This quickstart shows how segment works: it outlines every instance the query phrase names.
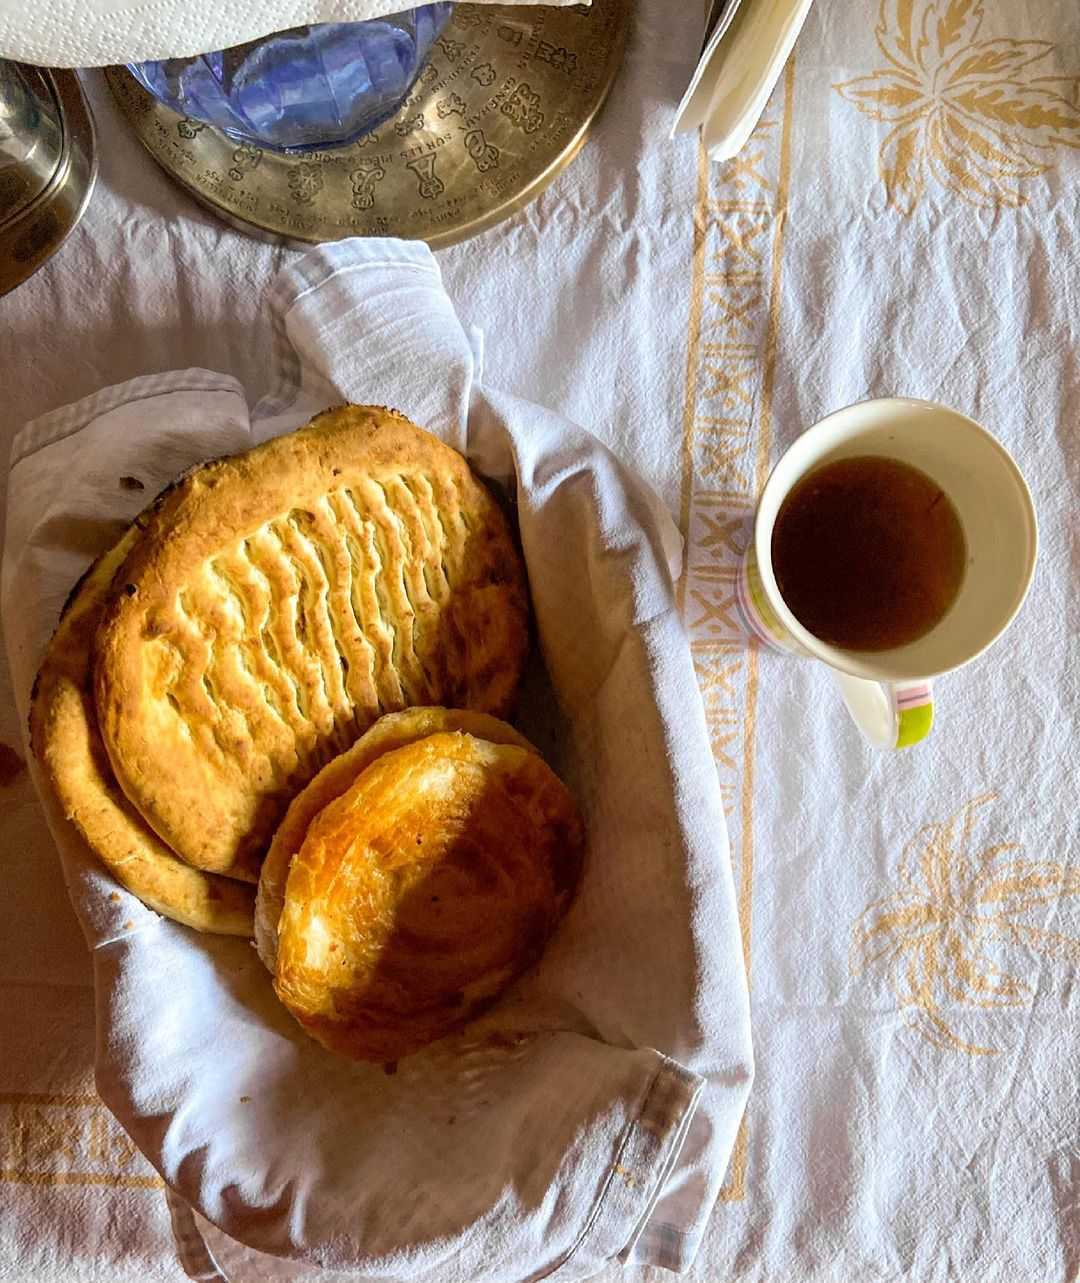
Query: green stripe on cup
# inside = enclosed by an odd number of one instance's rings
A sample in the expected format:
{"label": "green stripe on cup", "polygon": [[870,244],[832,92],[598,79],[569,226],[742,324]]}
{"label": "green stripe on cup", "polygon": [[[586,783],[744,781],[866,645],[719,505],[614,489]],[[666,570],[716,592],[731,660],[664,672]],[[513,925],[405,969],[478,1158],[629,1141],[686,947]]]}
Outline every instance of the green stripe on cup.
{"label": "green stripe on cup", "polygon": [[933,722],[933,702],[929,702],[899,712],[898,730],[895,748],[901,748],[911,746],[925,738],[930,732]]}

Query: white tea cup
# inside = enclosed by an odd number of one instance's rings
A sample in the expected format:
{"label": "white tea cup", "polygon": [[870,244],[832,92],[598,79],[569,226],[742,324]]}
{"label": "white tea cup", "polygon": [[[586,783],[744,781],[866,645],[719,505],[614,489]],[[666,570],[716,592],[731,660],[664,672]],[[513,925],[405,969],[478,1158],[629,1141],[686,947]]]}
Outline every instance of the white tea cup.
{"label": "white tea cup", "polygon": [[[738,603],[746,624],[765,644],[800,656],[818,659],[827,665],[856,724],[877,748],[900,748],[915,744],[929,733],[933,719],[932,678],[961,667],[983,653],[1002,634],[1019,611],[1032,580],[1037,554],[1037,525],[1031,494],[1015,462],[999,441],[971,419],[939,404],[903,398],[869,400],[837,411],[804,432],[776,464],[758,501],[752,541],[743,560],[738,585]],[[919,469],[933,480],[952,502],[962,526],[967,547],[967,563],[957,596],[941,619],[928,632],[909,643],[882,651],[849,650],[828,644],[807,630],[792,613],[779,590],[772,562],[772,531],[785,498],[807,473],[825,464],[866,455],[889,457]]]}

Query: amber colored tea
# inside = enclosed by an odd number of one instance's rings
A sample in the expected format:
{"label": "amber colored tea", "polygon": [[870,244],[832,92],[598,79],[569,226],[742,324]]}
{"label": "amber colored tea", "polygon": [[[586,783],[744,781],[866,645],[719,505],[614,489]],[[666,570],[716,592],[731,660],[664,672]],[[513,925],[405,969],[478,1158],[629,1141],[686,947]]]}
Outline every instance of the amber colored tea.
{"label": "amber colored tea", "polygon": [[928,633],[943,617],[959,593],[967,559],[966,541],[958,514],[946,494],[928,475],[909,465],[881,455],[839,459],[811,471],[796,484],[781,505],[772,533],[772,565],[781,596],[802,626],[827,644],[850,650],[880,651],[909,644]]}

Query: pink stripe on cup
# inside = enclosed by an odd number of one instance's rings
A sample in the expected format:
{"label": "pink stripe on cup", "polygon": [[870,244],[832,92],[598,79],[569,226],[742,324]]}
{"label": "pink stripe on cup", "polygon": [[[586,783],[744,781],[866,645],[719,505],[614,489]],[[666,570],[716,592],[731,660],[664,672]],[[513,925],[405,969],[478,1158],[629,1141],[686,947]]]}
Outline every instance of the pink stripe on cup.
{"label": "pink stripe on cup", "polygon": [[930,684],[925,683],[904,688],[896,695],[896,705],[898,709],[902,710],[927,704],[931,702],[932,694]]}

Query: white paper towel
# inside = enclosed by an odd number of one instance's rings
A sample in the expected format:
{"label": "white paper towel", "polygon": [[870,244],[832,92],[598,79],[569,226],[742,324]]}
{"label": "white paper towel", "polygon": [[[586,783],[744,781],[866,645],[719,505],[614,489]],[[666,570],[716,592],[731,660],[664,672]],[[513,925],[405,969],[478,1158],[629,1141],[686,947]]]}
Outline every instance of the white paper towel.
{"label": "white paper towel", "polygon": [[[0,0],[0,58],[56,67],[83,67],[188,56],[221,49],[302,24],[363,21],[411,7],[409,0],[258,0],[254,4],[241,0],[42,0],[32,5],[23,0]],[[552,5],[568,5],[576,0],[547,0]],[[499,0],[503,3],[518,4],[528,0]]]}

